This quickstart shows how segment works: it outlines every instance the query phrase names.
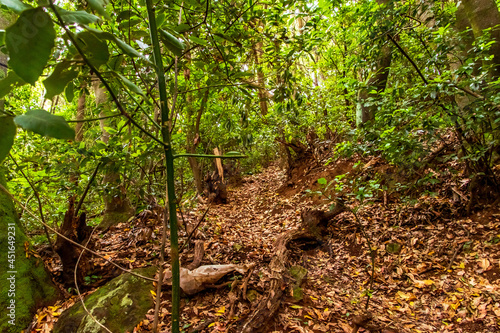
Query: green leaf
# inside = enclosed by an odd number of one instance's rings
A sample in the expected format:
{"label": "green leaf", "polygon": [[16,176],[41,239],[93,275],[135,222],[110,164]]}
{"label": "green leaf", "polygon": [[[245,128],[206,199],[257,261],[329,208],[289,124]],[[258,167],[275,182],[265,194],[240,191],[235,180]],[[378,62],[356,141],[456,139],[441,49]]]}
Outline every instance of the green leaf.
{"label": "green leaf", "polygon": [[18,0],[0,0],[0,4],[4,5],[5,6],[16,13],[19,14],[25,10],[33,8],[33,7],[27,4],[25,4]]}
{"label": "green leaf", "polygon": [[145,97],[145,96],[141,88],[136,85],[131,81],[126,78],[120,74],[118,73],[116,73],[126,87],[131,91],[135,93]]}
{"label": "green leaf", "polygon": [[13,144],[16,131],[16,127],[13,120],[15,118],[8,116],[4,117],[0,117],[0,164],[8,154]]}
{"label": "green leaf", "polygon": [[110,134],[114,135],[115,134],[119,132],[115,129],[110,127],[104,126],[106,127],[103,127],[104,130]]}
{"label": "green leaf", "polygon": [[27,84],[13,71],[9,71],[7,75],[4,79],[0,80],[0,99],[2,98],[10,92],[13,88],[23,86],[21,85]]}
{"label": "green leaf", "polygon": [[98,14],[107,19],[111,19],[109,15],[104,8],[107,1],[103,0],[87,0],[87,2]]}
{"label": "green leaf", "polygon": [[124,53],[133,58],[136,57],[140,57],[145,59],[144,56],[128,44],[123,41],[120,39],[114,36],[114,41],[116,44]]}
{"label": "green leaf", "polygon": [[117,56],[112,57],[108,63],[108,67],[109,66],[111,70],[115,71],[119,70],[122,66],[123,65],[124,55],[122,54],[120,54]]}
{"label": "green leaf", "polygon": [[191,36],[189,37],[191,41],[197,44],[205,46],[207,45],[207,41],[203,39],[193,36]]}
{"label": "green leaf", "polygon": [[123,30],[128,31],[129,28],[135,27],[139,24],[143,22],[143,19],[135,17],[128,20],[126,20],[120,23],[119,25],[119,29]]}
{"label": "green leaf", "polygon": [[89,31],[83,31],[76,35],[82,49],[88,59],[94,66],[98,67],[108,62],[109,54],[108,47],[106,42],[98,38],[96,35]]}
{"label": "green leaf", "polygon": [[327,180],[325,178],[321,178],[316,181],[321,185],[325,185],[327,184]]}
{"label": "green leaf", "polygon": [[165,13],[161,12],[163,13],[160,13],[156,15],[156,19],[157,27],[161,27],[165,20]]}
{"label": "green leaf", "polygon": [[133,58],[135,57],[139,57],[143,59],[148,62],[150,62],[143,55],[128,44],[111,33],[96,29],[85,26],[86,29],[90,32],[97,36],[102,40],[108,40],[116,44],[124,53]]}
{"label": "green leaf", "polygon": [[133,40],[140,40],[140,39],[145,37],[149,37],[149,33],[143,30],[134,30],[136,31],[131,31],[131,36],[129,37]]}
{"label": "green leaf", "polygon": [[65,90],[65,94],[66,100],[70,103],[73,101],[74,97],[74,87],[75,87],[73,83],[71,82],[66,86]]}
{"label": "green leaf", "polygon": [[66,24],[75,24],[73,23],[82,24],[86,24],[95,23],[99,21],[100,19],[99,17],[89,13],[85,11],[69,11],[64,9],[57,6],[56,7],[58,12],[63,20]]}
{"label": "green leaf", "polygon": [[55,33],[51,18],[48,14],[44,12],[43,7],[23,11],[17,20],[13,25],[6,29],[6,43],[10,58],[8,64],[16,73],[21,78],[28,83],[34,85],[47,63],[51,54],[52,48],[54,47]]}
{"label": "green leaf", "polygon": [[30,110],[26,113],[20,116],[16,116],[14,120],[16,124],[26,130],[34,132],[41,135],[61,139],[67,139],[74,140],[75,135],[75,131],[71,128],[63,117],[50,114],[49,112],[39,109],[34,110]]}
{"label": "green leaf", "polygon": [[116,18],[117,22],[121,22],[121,21],[129,19],[133,14],[134,13],[130,10],[123,10],[125,11],[121,11]]}
{"label": "green leaf", "polygon": [[67,69],[72,65],[68,62],[64,61],[55,66],[53,73],[47,78],[43,82],[46,89],[45,98],[48,99],[52,99],[56,95],[61,94],[64,90],[67,84],[77,77],[79,72],[73,69]]}
{"label": "green leaf", "polygon": [[191,29],[191,26],[188,24],[184,24],[186,23],[178,25],[172,29],[176,30],[175,31],[179,33],[183,33]]}
{"label": "green leaf", "polygon": [[177,56],[181,56],[183,52],[182,52],[185,48],[185,44],[175,37],[166,31],[164,30],[160,30],[163,42],[164,42],[166,47],[173,53]]}

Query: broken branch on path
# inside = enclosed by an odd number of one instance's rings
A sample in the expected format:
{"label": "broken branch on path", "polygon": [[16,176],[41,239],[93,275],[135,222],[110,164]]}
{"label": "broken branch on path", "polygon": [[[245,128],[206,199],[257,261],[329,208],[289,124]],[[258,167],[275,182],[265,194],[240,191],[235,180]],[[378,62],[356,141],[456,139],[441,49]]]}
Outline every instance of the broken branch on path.
{"label": "broken branch on path", "polygon": [[286,278],[290,264],[290,246],[294,243],[298,244],[309,241],[314,240],[321,244],[324,240],[323,235],[328,234],[327,230],[330,225],[332,220],[341,213],[348,210],[341,200],[337,199],[334,209],[326,212],[318,210],[310,210],[302,214],[302,225],[298,228],[285,233],[279,236],[275,243],[275,254],[269,265],[269,269],[271,277],[271,281],[268,289],[257,306],[256,309],[239,328],[237,332],[246,333],[257,332],[263,330],[266,324],[275,314],[281,305],[284,292],[287,287]]}

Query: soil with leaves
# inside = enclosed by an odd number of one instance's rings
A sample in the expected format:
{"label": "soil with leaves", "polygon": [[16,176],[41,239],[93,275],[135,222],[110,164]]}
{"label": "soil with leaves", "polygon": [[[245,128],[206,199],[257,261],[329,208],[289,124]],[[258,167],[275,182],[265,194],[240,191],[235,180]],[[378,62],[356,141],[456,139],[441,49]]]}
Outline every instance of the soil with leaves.
{"label": "soil with leaves", "polygon": [[[334,219],[326,242],[311,245],[309,249],[292,248],[292,261],[287,266],[301,267],[302,277],[285,276],[288,288],[276,314],[265,327],[267,332],[354,332],[353,320],[364,314],[370,314],[369,325],[358,331],[402,332],[500,332],[500,211],[498,203],[479,205],[471,217],[463,217],[468,197],[459,184],[444,176],[435,192],[420,195],[412,201],[402,199],[409,191],[378,188],[369,200],[358,201],[360,187],[347,179],[363,178],[368,182],[373,175],[392,174],[394,169],[379,159],[364,160],[358,158],[355,165],[354,160],[338,160],[327,165],[305,160],[289,180],[276,164],[258,174],[245,177],[237,184],[229,187],[229,203],[211,206],[193,239],[204,240],[205,255],[201,265],[240,263],[252,263],[256,266],[246,274],[228,274],[218,285],[204,290],[193,296],[181,298],[182,327],[185,332],[236,332],[239,324],[253,312],[269,286],[270,278],[269,264],[273,256],[276,237],[301,226],[301,213],[310,209],[328,210],[332,202],[313,194],[319,190],[328,195],[324,184],[336,179],[332,184],[351,210]],[[132,222],[113,227],[104,234],[94,236],[96,250],[129,269],[157,264],[162,229],[160,211],[152,209],[139,214]],[[49,332],[61,312],[80,299],[70,291],[67,300],[38,311],[31,328],[37,332]],[[101,259],[95,258],[93,271],[81,288],[84,297],[121,272]],[[171,294],[168,287],[164,287],[160,315],[162,332],[169,332]],[[193,229],[207,207],[201,206],[192,212],[178,212],[188,231]],[[154,309],[153,308],[133,332],[151,332]],[[61,267],[57,258],[44,255],[46,263],[56,277],[60,275]],[[181,255],[182,266],[193,260],[193,246],[186,246]],[[371,254],[376,262],[371,290],[372,264]],[[181,226],[181,246],[187,234]],[[358,224],[352,211],[356,212],[363,227]],[[372,251],[368,248],[366,237],[371,241]]]}

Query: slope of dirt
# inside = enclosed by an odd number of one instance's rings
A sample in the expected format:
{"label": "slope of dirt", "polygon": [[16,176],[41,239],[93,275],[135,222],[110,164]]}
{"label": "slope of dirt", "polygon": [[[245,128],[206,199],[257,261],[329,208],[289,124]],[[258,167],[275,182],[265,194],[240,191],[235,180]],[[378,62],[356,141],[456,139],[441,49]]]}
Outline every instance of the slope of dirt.
{"label": "slope of dirt", "polygon": [[[362,230],[351,212],[342,213],[331,227],[331,236],[323,246],[305,251],[291,248],[293,260],[290,264],[303,266],[308,272],[302,284],[303,299],[295,301],[292,288],[285,290],[285,299],[277,314],[266,326],[266,332],[352,332],[352,317],[364,312],[367,292],[372,294],[367,311],[374,317],[369,323],[378,330],[391,328],[399,332],[495,332],[500,330],[500,212],[499,206],[487,206],[470,218],[461,218],[450,212],[456,203],[451,197],[421,196],[413,205],[382,195],[380,199],[358,209]],[[182,297],[182,325],[187,333],[198,327],[203,332],[232,332],[250,315],[269,286],[269,263],[274,254],[274,242],[281,234],[299,227],[302,212],[311,208],[328,209],[329,202],[305,195],[305,189],[318,189],[317,178],[333,179],[337,175],[353,171],[354,160],[332,162],[326,167],[311,166],[303,169],[302,174],[287,181],[284,172],[273,166],[256,175],[245,177],[241,186],[229,188],[229,204],[212,206],[202,224],[197,238],[205,241],[205,256],[201,264],[256,263],[249,276],[229,275],[222,281],[228,284],[205,290],[191,297]],[[109,231],[106,237],[97,237],[97,249],[129,268],[156,264],[161,227],[151,215],[135,221],[133,226],[123,225]],[[36,328],[48,330],[60,310],[75,302],[71,298],[57,308],[43,309],[38,314]],[[96,274],[101,278],[88,285],[89,291],[118,273],[100,260],[95,260]],[[162,304],[162,330],[169,330],[170,291],[165,288]],[[368,291],[371,274],[371,261],[364,233],[370,239],[375,256],[374,290]],[[153,309],[137,328],[136,332],[150,332]],[[203,208],[186,216],[187,224],[192,227],[203,213]],[[149,229],[153,232],[147,241],[138,241],[139,231]],[[360,171],[367,170],[377,164],[373,161],[363,161]],[[193,254],[186,250],[181,257],[186,265]],[[348,202],[350,209],[357,208],[356,201]],[[379,171],[388,171],[388,166],[378,165]],[[292,278],[287,276],[287,283],[291,285]],[[242,297],[242,290],[246,290],[247,297]],[[57,264],[54,260],[53,270],[57,271]]]}

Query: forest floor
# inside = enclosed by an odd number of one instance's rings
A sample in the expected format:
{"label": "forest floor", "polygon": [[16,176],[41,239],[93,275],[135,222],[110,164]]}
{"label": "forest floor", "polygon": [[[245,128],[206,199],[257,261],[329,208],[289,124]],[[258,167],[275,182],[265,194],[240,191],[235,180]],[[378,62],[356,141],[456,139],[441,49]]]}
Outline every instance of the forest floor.
{"label": "forest floor", "polygon": [[[303,296],[300,301],[292,297],[292,288],[285,290],[285,297],[276,314],[266,326],[265,332],[352,332],[351,319],[365,310],[371,275],[371,257],[364,234],[369,238],[375,257],[375,270],[372,294],[367,310],[373,317],[371,324],[379,330],[391,328],[398,332],[500,332],[500,210],[498,205],[483,205],[468,218],[456,206],[463,195],[455,186],[456,195],[421,195],[414,204],[405,203],[394,194],[381,191],[372,203],[363,205],[357,212],[362,230],[350,211],[343,213],[333,220],[327,242],[321,246],[305,251],[294,249],[290,265],[300,265],[308,271],[301,285]],[[309,209],[327,210],[331,202],[307,194],[306,189],[318,190],[318,178],[332,179],[347,172],[390,173],[390,168],[377,158],[354,165],[354,160],[338,160],[327,165],[310,163],[300,169],[289,180],[277,165],[272,165],[258,174],[244,177],[237,186],[229,186],[229,203],[211,206],[196,235],[197,239],[204,240],[205,254],[202,265],[256,263],[248,278],[238,273],[226,276],[221,282],[231,282],[232,287],[210,288],[189,297],[182,297],[182,326],[187,333],[198,327],[204,327],[203,332],[233,332],[240,322],[250,315],[267,289],[270,277],[269,264],[274,254],[274,241],[282,234],[301,226],[301,213]],[[96,237],[95,249],[128,268],[140,267],[156,263],[161,229],[158,219],[149,219],[145,217],[113,228],[103,237]],[[77,301],[77,296],[71,296],[65,301],[39,311],[36,318],[38,332],[49,332],[59,313]],[[101,260],[94,259],[95,270],[83,290],[86,295],[119,273]],[[170,291],[167,287],[162,294],[162,330],[169,328]],[[200,207],[196,211],[182,213],[187,224],[193,228],[207,207]],[[152,308],[145,320],[136,328],[136,332],[150,332],[153,315]],[[60,264],[55,258],[45,257],[46,263],[56,276],[60,270]],[[237,298],[236,292],[247,278],[247,299]],[[192,260],[192,250],[185,250],[181,255],[183,266]],[[153,229],[150,242],[139,235],[147,228]],[[347,203],[350,209],[357,209],[355,200]],[[186,239],[181,231],[181,243]]]}

